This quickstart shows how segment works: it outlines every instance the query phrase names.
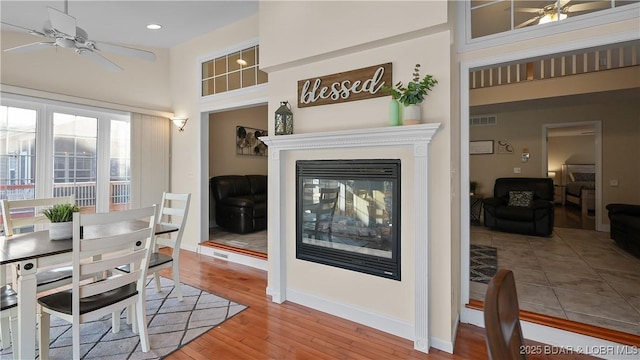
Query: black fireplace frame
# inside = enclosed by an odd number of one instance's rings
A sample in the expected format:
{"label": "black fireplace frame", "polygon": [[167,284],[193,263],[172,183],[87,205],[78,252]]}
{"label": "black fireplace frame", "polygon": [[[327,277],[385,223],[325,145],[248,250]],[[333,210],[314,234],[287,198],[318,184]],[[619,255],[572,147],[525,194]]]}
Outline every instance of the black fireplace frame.
{"label": "black fireplace frame", "polygon": [[[401,163],[400,159],[353,159],[345,160],[296,160],[296,258],[302,260],[318,263],[386,278],[401,281],[401,255],[400,227],[401,213]],[[391,258],[387,258],[310,244],[303,242],[303,202],[304,180],[309,178],[329,180],[382,180],[392,182],[392,223],[389,227],[391,235],[390,247],[391,253]]]}

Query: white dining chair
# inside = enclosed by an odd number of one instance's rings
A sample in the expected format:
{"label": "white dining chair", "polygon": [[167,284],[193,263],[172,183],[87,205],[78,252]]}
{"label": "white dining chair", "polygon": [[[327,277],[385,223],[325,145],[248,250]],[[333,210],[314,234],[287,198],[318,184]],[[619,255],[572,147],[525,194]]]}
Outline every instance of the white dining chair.
{"label": "white dining chair", "polygon": [[[75,213],[73,223],[73,244],[72,261],[73,267],[72,288],[40,297],[38,302],[42,310],[39,335],[40,359],[48,359],[50,335],[50,314],[72,324],[73,359],[80,359],[80,324],[100,318],[105,315],[126,309],[132,312],[133,323],[132,330],[139,335],[142,352],[148,352],[150,348],[148,336],[146,314],[146,271],[152,250],[155,226],[156,206],[107,213],[87,214]],[[118,231],[118,223],[131,220],[148,220],[148,226],[140,230]],[[107,229],[114,229],[114,234],[105,234],[87,235],[87,231],[81,238],[81,227],[97,226]],[[129,266],[129,272],[125,273],[110,271],[125,264]],[[113,322],[121,320],[113,318]],[[113,325],[114,333],[117,326]]]}
{"label": "white dining chair", "polygon": [[[181,287],[179,267],[180,263],[180,248],[185,225],[187,219],[190,202],[191,193],[174,193],[164,192],[161,203],[160,212],[157,223],[163,225],[176,226],[180,229],[177,232],[156,236],[154,252],[151,257],[148,273],[153,273],[157,290],[159,292],[161,291],[159,271],[171,267],[175,293],[179,301],[183,300]],[[171,255],[164,254],[159,252],[160,246],[171,247]]]}
{"label": "white dining chair", "polygon": [[[2,199],[2,213],[5,236],[10,237],[16,233],[17,228],[19,232],[32,231],[37,227],[49,223],[49,220],[42,214],[42,210],[46,209],[54,205],[68,203],[75,204],[75,195],[70,196],[17,200]],[[37,292],[47,291],[62,286],[67,285],[71,283],[71,268],[68,266],[45,268],[41,271],[39,270],[36,276],[37,282]],[[13,280],[13,284],[16,284],[16,274],[14,270],[12,276]],[[0,277],[2,272],[7,270],[0,270]]]}
{"label": "white dining chair", "polygon": [[18,316],[17,294],[10,285],[4,285],[0,287],[0,321],[2,321],[2,349],[5,349],[12,345],[13,349],[13,358],[14,360],[18,359],[18,328],[17,324]]}

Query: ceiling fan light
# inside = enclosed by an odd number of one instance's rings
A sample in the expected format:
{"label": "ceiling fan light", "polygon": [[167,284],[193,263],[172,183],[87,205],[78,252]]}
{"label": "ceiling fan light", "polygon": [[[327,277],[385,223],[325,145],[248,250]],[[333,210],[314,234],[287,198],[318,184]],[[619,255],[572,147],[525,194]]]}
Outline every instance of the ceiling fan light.
{"label": "ceiling fan light", "polygon": [[146,27],[147,29],[152,30],[158,30],[162,28],[162,25],[158,24],[148,24]]}
{"label": "ceiling fan light", "polygon": [[543,24],[555,21],[562,20],[566,19],[568,14],[560,13],[558,19],[558,14],[555,12],[551,13],[547,13],[539,20],[538,24]]}

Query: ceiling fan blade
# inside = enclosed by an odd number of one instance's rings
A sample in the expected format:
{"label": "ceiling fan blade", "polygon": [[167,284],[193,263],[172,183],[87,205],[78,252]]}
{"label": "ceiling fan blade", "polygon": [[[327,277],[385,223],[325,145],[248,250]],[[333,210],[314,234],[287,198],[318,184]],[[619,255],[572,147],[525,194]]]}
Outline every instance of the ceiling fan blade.
{"label": "ceiling fan blade", "polygon": [[54,8],[48,7],[49,13],[49,19],[51,23],[52,28],[61,33],[74,37],[76,36],[76,19],[66,13],[60,11]]}
{"label": "ceiling fan blade", "polygon": [[534,13],[538,13],[542,10],[540,8],[536,8],[520,7],[516,7],[515,10],[515,12],[519,12]]}
{"label": "ceiling fan blade", "polygon": [[43,50],[47,48],[47,46],[54,46],[57,44],[54,42],[37,42],[29,44],[28,44],[6,49],[3,51],[18,53],[22,54],[29,53],[34,51]]}
{"label": "ceiling fan blade", "polygon": [[133,48],[123,46],[109,43],[101,42],[93,42],[95,45],[95,49],[99,50],[120,55],[134,57],[145,60],[150,61],[155,61],[156,57],[154,53],[149,51]]}
{"label": "ceiling fan blade", "polygon": [[122,71],[123,69],[119,66],[98,53],[90,50],[78,50],[77,53],[84,56],[89,58],[100,65],[113,72]]}
{"label": "ceiling fan blade", "polygon": [[536,16],[536,17],[531,18],[528,20],[514,27],[515,29],[519,29],[520,28],[525,27],[534,22],[539,20],[540,18],[540,16]]}
{"label": "ceiling fan blade", "polygon": [[598,1],[596,2],[584,3],[572,5],[569,5],[565,8],[570,12],[577,12],[593,10],[609,7],[611,3],[607,1]]}
{"label": "ceiling fan blade", "polygon": [[47,36],[43,33],[39,31],[21,26],[4,22],[0,22],[2,24],[19,29],[25,31],[30,34],[40,36],[46,37]]}

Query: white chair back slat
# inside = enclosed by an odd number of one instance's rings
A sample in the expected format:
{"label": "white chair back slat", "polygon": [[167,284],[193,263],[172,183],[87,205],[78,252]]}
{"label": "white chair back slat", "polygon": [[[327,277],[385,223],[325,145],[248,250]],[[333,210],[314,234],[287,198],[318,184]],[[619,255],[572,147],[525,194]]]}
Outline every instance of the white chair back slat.
{"label": "white chair back slat", "polygon": [[[13,236],[15,228],[49,223],[48,219],[42,215],[42,210],[49,208],[54,205],[68,203],[75,204],[75,194],[70,196],[19,200],[12,200],[2,199],[2,211],[4,231],[6,236]],[[18,210],[26,210],[27,212],[23,211],[21,212]]]}
{"label": "white chair back slat", "polygon": [[85,257],[92,256],[102,252],[114,252],[120,249],[125,248],[130,244],[132,240],[146,241],[149,233],[148,227],[130,232],[129,233],[97,238],[85,238],[81,244],[81,248],[82,256]]}

